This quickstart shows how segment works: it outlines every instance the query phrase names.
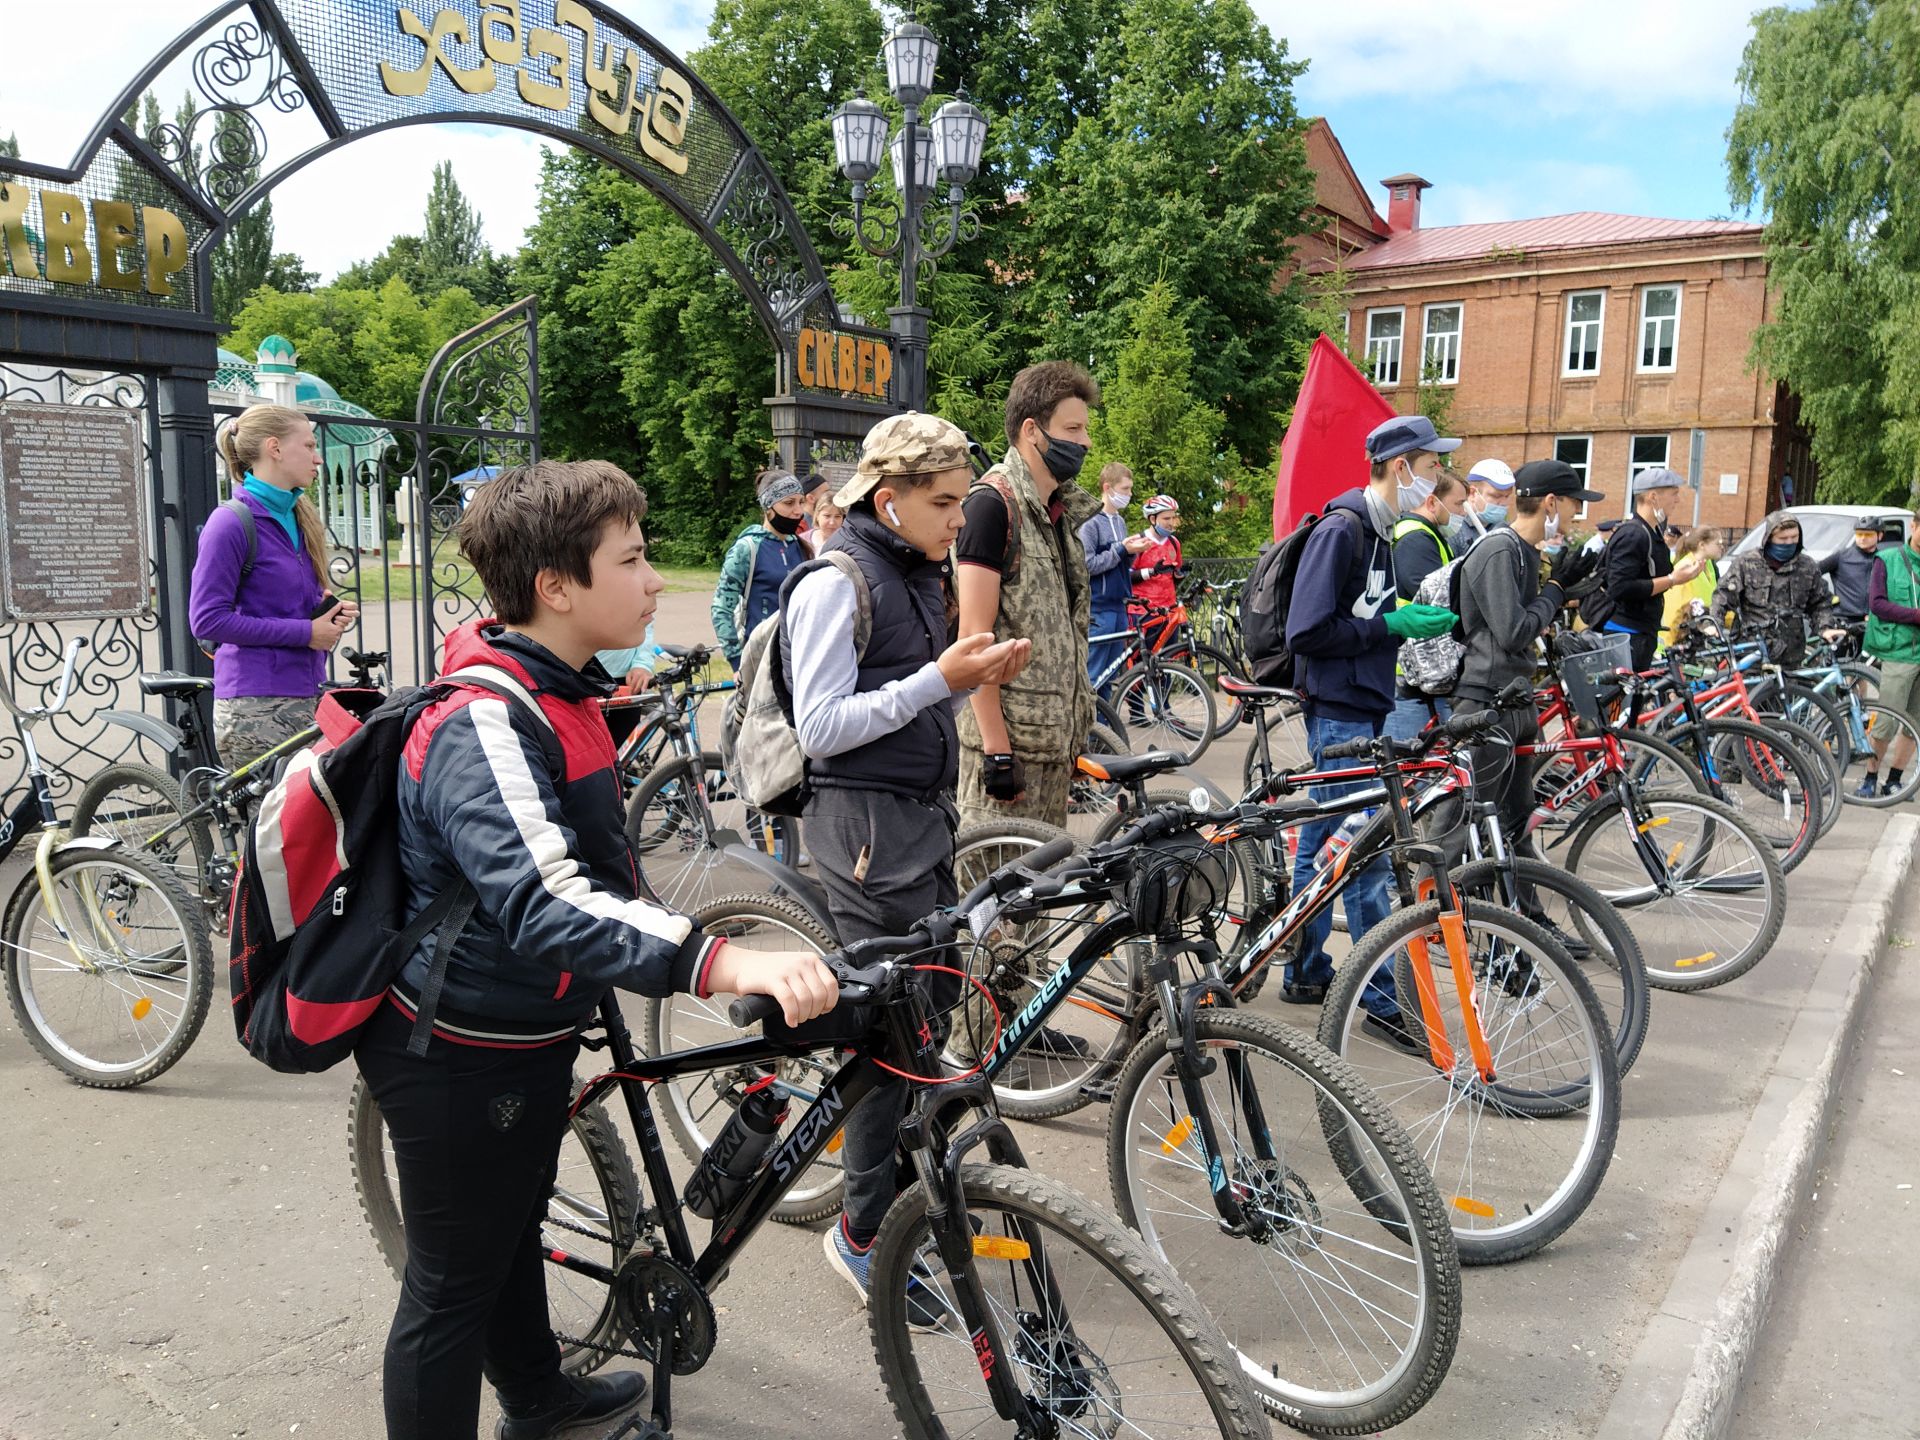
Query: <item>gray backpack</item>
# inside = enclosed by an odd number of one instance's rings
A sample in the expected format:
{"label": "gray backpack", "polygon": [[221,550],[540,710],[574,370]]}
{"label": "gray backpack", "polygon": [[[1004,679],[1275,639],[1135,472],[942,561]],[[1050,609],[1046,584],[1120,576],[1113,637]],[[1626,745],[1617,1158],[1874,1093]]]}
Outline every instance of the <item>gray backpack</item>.
{"label": "gray backpack", "polygon": [[[1428,696],[1449,696],[1455,691],[1463,668],[1466,648],[1460,636],[1462,628],[1457,623],[1450,631],[1427,639],[1409,639],[1402,643],[1399,656],[1401,679],[1406,686]],[[1412,602],[1445,607],[1460,614],[1460,568],[1464,560],[1455,559],[1431,571],[1419,584]]]}
{"label": "gray backpack", "polygon": [[[744,802],[767,815],[800,816],[808,796],[806,765],[793,721],[793,699],[787,684],[783,665],[782,612],[777,612],[754,627],[745,644],[735,678],[735,691],[722,716],[719,744],[724,770]],[[848,578],[855,591],[854,644],[857,658],[863,658],[872,632],[872,602],[867,582],[852,554],[834,549],[798,568],[786,583],[786,595],[804,574],[830,564]]]}

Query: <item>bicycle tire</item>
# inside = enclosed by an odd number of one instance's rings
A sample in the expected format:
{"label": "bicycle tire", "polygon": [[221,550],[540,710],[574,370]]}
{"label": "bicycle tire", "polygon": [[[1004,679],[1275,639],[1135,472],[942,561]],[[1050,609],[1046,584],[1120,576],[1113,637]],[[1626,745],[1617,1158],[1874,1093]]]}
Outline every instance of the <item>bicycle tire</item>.
{"label": "bicycle tire", "polygon": [[1753,702],[1753,708],[1765,719],[1777,718],[1799,725],[1821,737],[1824,744],[1830,735],[1838,747],[1833,750],[1844,766],[1851,755],[1849,734],[1837,706],[1825,696],[1807,685],[1789,679],[1776,688],[1763,687],[1761,698]]}
{"label": "bicycle tire", "polygon": [[1771,718],[1765,727],[1795,746],[1818,766],[1822,777],[1820,790],[1822,809],[1816,840],[1828,834],[1837,823],[1842,809],[1844,771],[1837,756],[1823,744],[1813,732],[1798,724],[1779,718]]}
{"label": "bicycle tire", "polygon": [[[704,755],[697,773],[691,756],[678,756],[649,772],[628,802],[625,830],[632,850],[642,898],[688,912],[723,896],[750,890],[763,879],[757,870],[728,858],[711,841],[718,823],[707,797],[707,769]],[[790,817],[766,817],[779,854],[798,856],[797,832]]]}
{"label": "bicycle tire", "polygon": [[[1163,750],[1180,756],[1182,764],[1193,764],[1205,753],[1216,733],[1217,717],[1212,691],[1199,673],[1184,665],[1159,661],[1137,667],[1116,685],[1111,708],[1123,723],[1122,732],[1135,754],[1150,750]],[[1156,679],[1161,683],[1157,698],[1148,696],[1148,688]],[[1132,717],[1137,713],[1141,719],[1136,724]]]}
{"label": "bicycle tire", "polygon": [[[1863,753],[1854,756],[1842,778],[1841,786],[1843,803],[1872,808],[1885,808],[1904,803],[1920,790],[1920,725],[1910,713],[1879,701],[1858,701],[1868,742]],[[1868,772],[1864,769],[1867,756],[1876,754],[1874,743],[1875,732],[1884,727],[1894,731],[1889,746],[1898,744],[1903,734],[1916,751],[1906,767],[1900,788],[1891,795],[1878,791],[1870,797],[1859,793],[1859,783],[1853,780],[1854,764],[1858,763],[1863,780]]]}
{"label": "bicycle tire", "polygon": [[[1589,884],[1557,866],[1523,856],[1514,858],[1523,884],[1556,895],[1569,912],[1567,917],[1590,952],[1584,957],[1568,953],[1593,988],[1612,1024],[1617,1065],[1624,1079],[1644,1047],[1650,1019],[1650,990],[1642,948],[1626,920],[1610,902]],[[1466,864],[1453,875],[1457,889],[1469,898],[1504,906],[1496,861],[1486,860]],[[1564,932],[1566,927],[1550,912],[1549,919]]]}
{"label": "bicycle tire", "polygon": [[[1464,918],[1476,965],[1475,1000],[1496,1068],[1492,1083],[1479,1080],[1457,1025],[1458,1005],[1441,1015],[1456,1056],[1453,1070],[1441,1075],[1426,1049],[1411,1054],[1368,1030],[1362,1000],[1382,964],[1393,964],[1402,996],[1410,993],[1407,943],[1418,936],[1430,940],[1429,964],[1438,993],[1453,985],[1438,924],[1439,902],[1431,901],[1395,912],[1364,935],[1339,969],[1324,1003],[1319,1039],[1353,1068],[1412,1136],[1437,1185],[1464,1265],[1500,1265],[1535,1253],[1569,1229],[1591,1203],[1611,1162],[1620,1119],[1620,1081],[1611,1027],[1592,988],[1556,943],[1533,923],[1504,908],[1473,907]],[[1367,1178],[1364,1163],[1336,1126],[1326,1136],[1344,1172]],[[1404,1011],[1413,1035],[1426,1038],[1419,1011]],[[1564,1041],[1562,1057],[1539,1058],[1557,1036]],[[1369,1205],[1383,1221],[1399,1218]]]}
{"label": "bicycle tire", "polygon": [[220,908],[206,886],[215,844],[205,817],[196,817],[179,783],[163,772],[135,762],[121,762],[105,767],[89,779],[76,794],[70,830],[74,839],[101,834],[121,840],[128,849],[151,856],[175,871],[187,893],[205,898],[214,912]]}
{"label": "bicycle tire", "polygon": [[[1212,1163],[1189,1116],[1175,1056],[1156,1035],[1136,1044],[1116,1083],[1108,1128],[1108,1170],[1117,1214],[1206,1302],[1240,1356],[1242,1372],[1267,1409],[1290,1424],[1323,1434],[1371,1434],[1402,1422],[1422,1408],[1446,1376],[1458,1339],[1461,1310],[1459,1256],[1438,1192],[1405,1131],[1350,1068],[1307,1035],[1263,1016],[1209,1007],[1195,1013],[1194,1036],[1216,1066],[1200,1085],[1235,1090],[1234,1099],[1209,1100],[1215,1134],[1226,1138],[1236,1187],[1261,1196],[1272,1231],[1258,1239],[1223,1231],[1207,1182]],[[1351,1147],[1364,1146],[1365,1175],[1388,1192],[1373,1197],[1375,1214],[1330,1206],[1321,1199],[1350,1189],[1353,1176],[1340,1174],[1323,1132],[1339,1125]],[[1260,1100],[1263,1121],[1282,1120],[1293,1128],[1284,1142],[1248,1117],[1229,1066],[1237,1058]],[[1378,1245],[1378,1210],[1398,1214],[1392,1245]],[[1352,1373],[1372,1361],[1382,1372],[1369,1384],[1356,1383]],[[1343,1221],[1357,1225],[1366,1237],[1343,1232]],[[1255,1075],[1250,1059],[1271,1060]],[[1257,1156],[1262,1141],[1276,1154]]]}
{"label": "bicycle tire", "polygon": [[[810,948],[823,955],[838,949],[838,943],[805,908],[789,899],[767,895],[728,896],[700,908],[691,918],[697,931],[736,940],[746,933],[742,926],[772,926],[796,943],[781,944],[780,949]],[[651,1057],[742,1037],[727,1017],[725,1003],[718,999],[704,1000],[685,993],[646,999],[640,1036],[642,1053]],[[728,1101],[716,1091],[706,1098],[717,1076],[709,1074],[666,1080],[657,1088],[664,1093],[658,1109],[663,1125],[689,1160],[698,1163],[724,1122],[718,1109]],[[808,1224],[840,1211],[844,1195],[844,1173],[835,1159],[840,1147],[831,1141],[825,1156],[811,1168],[825,1170],[818,1184],[805,1188],[796,1183],[774,1207],[771,1218],[789,1224]],[[815,1069],[824,1081],[838,1068],[837,1058],[831,1051],[817,1067],[802,1058],[780,1061],[775,1073],[810,1101],[813,1095],[803,1084],[807,1072]],[[673,1024],[673,1016],[681,1011],[695,1017],[694,1035]],[[790,1109],[787,1131],[800,1119],[805,1104]]]}
{"label": "bicycle tire", "polygon": [[[1710,786],[1696,762],[1665,738],[1637,729],[1622,729],[1617,736],[1629,774],[1645,787],[1649,777],[1668,777],[1676,788],[1683,784],[1698,793],[1711,794]],[[1531,792],[1541,806],[1592,762],[1590,757],[1575,752],[1536,756],[1531,779]],[[1563,845],[1573,819],[1598,797],[1574,796],[1562,810],[1551,812],[1544,822],[1528,831],[1527,844],[1535,858],[1549,860],[1551,851]],[[1557,785],[1553,775],[1562,772]]]}
{"label": "bicycle tire", "polygon": [[[548,1200],[550,1216],[559,1207],[552,1247],[577,1255],[590,1246],[593,1258],[614,1270],[634,1244],[640,1201],[639,1182],[623,1142],[603,1106],[597,1102],[577,1110],[562,1141],[554,1189]],[[385,1263],[397,1279],[405,1279],[406,1245],[396,1170],[390,1160],[383,1115],[363,1076],[356,1076],[349,1098],[347,1122],[349,1157],[356,1197]],[[561,1343],[562,1368],[571,1375],[591,1374],[619,1347],[623,1336],[611,1287],[602,1288],[586,1277],[554,1265],[548,1269],[548,1295],[556,1332],[583,1343]],[[599,1201],[597,1205],[575,1180],[584,1162]],[[563,1299],[555,1297],[555,1276],[568,1276]],[[569,1140],[584,1159],[569,1157]],[[572,1312],[583,1312],[586,1324]]]}
{"label": "bicycle tire", "polygon": [[1217,715],[1215,738],[1231,732],[1240,724],[1246,714],[1241,701],[1224,690],[1219,683],[1222,676],[1241,681],[1248,680],[1244,668],[1230,656],[1208,644],[1197,642],[1189,646],[1183,661],[1203,677],[1214,694]]}
{"label": "bicycle tire", "polygon": [[1790,873],[1810,854],[1821,833],[1823,781],[1827,778],[1825,763],[1805,753],[1785,731],[1728,716],[1683,725],[1665,733],[1697,757],[1710,756],[1719,788],[1714,797],[1739,812],[1775,850],[1783,874]]}
{"label": "bicycle tire", "polygon": [[[14,1018],[35,1052],[61,1072],[89,1088],[124,1089],[146,1084],[177,1064],[199,1034],[208,1012],[213,985],[210,939],[203,905],[180,884],[172,869],[137,853],[87,842],[55,848],[47,860],[51,884],[67,889],[59,904],[68,922],[64,932],[48,918],[36,869],[28,868],[9,899],[4,919],[6,989]],[[79,1012],[99,1018],[139,1050],[128,1058],[110,1058],[81,1049],[70,1024],[55,1019],[49,1009],[67,1006],[67,996],[79,996]],[[91,968],[76,961],[71,946],[100,951]],[[87,934],[103,937],[104,945],[89,945]],[[36,923],[45,917],[50,930],[42,936]],[[158,908],[135,910],[151,897]]]}
{"label": "bicycle tire", "polygon": [[[1235,1363],[1233,1351],[1201,1303],[1144,1243],[1061,1184],[1029,1171],[976,1163],[960,1166],[959,1178],[969,1217],[978,1225],[974,1248],[996,1239],[1014,1258],[975,1266],[1006,1339],[1007,1360],[1021,1370],[1016,1387],[1054,1422],[1049,1433],[1103,1435],[1204,1434],[1248,1440],[1269,1434],[1266,1418]],[[991,1414],[975,1344],[945,1291],[950,1282],[931,1245],[926,1188],[918,1181],[895,1200],[875,1240],[870,1267],[870,1331],[876,1360],[895,1414],[908,1440],[945,1440],[950,1433],[935,1397],[949,1394],[969,1415],[959,1433],[1012,1433],[1010,1423],[983,1432],[982,1401]],[[939,1326],[916,1334],[906,1295],[912,1283],[942,1312]],[[1145,1313],[1127,1332],[1105,1318],[1114,1295],[1126,1295]],[[1061,1282],[1073,1249],[1086,1257],[1084,1284]],[[1038,1272],[1041,1290],[1022,1306],[1018,1286]],[[1114,1346],[1142,1342],[1137,1360],[1112,1360]],[[1189,1378],[1190,1392],[1177,1398],[1169,1386],[1181,1374]],[[1072,1298],[1077,1315],[1053,1314],[1060,1296]],[[1170,1410],[1164,1423],[1139,1412],[1142,1405]],[[1000,1282],[1015,1286],[1011,1304],[997,1303]],[[1091,1410],[1105,1410],[1088,1424],[1077,1422]],[[1095,1304],[1102,1304],[1098,1322],[1086,1317]]]}
{"label": "bicycle tire", "polygon": [[[1649,983],[1656,988],[1689,992],[1724,984],[1751,969],[1769,952],[1784,926],[1787,886],[1773,851],[1731,808],[1703,796],[1657,791],[1640,798],[1650,818],[1670,824],[1676,813],[1695,812],[1697,834],[1683,834],[1679,843],[1693,847],[1695,855],[1683,874],[1673,875],[1677,854],[1664,861],[1667,878],[1651,884],[1639,854],[1602,865],[1589,859],[1606,827],[1621,821],[1621,803],[1616,796],[1594,805],[1575,824],[1567,846],[1565,868],[1587,880],[1616,906],[1645,921],[1634,929],[1645,953]],[[1724,913],[1737,901],[1744,913],[1756,914],[1751,937],[1724,961],[1717,950],[1702,955],[1671,955],[1672,949],[1691,951],[1707,927],[1698,919],[1707,901]],[[1715,845],[1727,844],[1729,855],[1716,862],[1710,858]],[[1706,897],[1699,903],[1684,898],[1697,893]],[[1758,896],[1758,910],[1745,897]],[[1674,893],[1661,894],[1662,883]]]}

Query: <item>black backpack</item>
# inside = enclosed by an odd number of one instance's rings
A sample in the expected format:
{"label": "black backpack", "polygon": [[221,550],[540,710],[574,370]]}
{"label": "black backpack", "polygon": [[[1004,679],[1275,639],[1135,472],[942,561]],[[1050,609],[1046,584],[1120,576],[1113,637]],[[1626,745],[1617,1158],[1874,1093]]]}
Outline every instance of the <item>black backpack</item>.
{"label": "black backpack", "polygon": [[1295,685],[1295,659],[1286,642],[1287,623],[1298,571],[1311,532],[1326,517],[1309,513],[1295,530],[1279,541],[1263,548],[1242,595],[1240,613],[1242,636],[1253,682],[1265,686],[1291,688]]}
{"label": "black backpack", "polygon": [[229,968],[233,1016],[239,1040],[249,1053],[275,1070],[291,1073],[322,1071],[346,1057],[420,940],[438,930],[432,963],[421,992],[410,1051],[425,1054],[449,958],[477,900],[464,878],[441,892],[410,922],[403,919],[407,893],[399,846],[397,812],[400,763],[410,729],[429,704],[463,687],[487,691],[531,716],[556,776],[565,774],[565,758],[551,724],[531,693],[505,669],[474,665],[429,685],[393,692],[329,691],[319,705],[320,740],[290,758],[256,811],[233,892]]}

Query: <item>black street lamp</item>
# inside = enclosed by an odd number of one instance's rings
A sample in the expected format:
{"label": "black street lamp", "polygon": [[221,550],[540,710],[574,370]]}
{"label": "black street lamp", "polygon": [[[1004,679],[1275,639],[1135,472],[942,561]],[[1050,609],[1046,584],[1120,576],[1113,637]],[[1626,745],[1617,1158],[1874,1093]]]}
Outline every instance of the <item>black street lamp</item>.
{"label": "black street lamp", "polygon": [[[987,130],[987,117],[960,92],[923,123],[919,112],[931,93],[940,45],[928,28],[911,19],[898,27],[882,45],[889,90],[904,110],[902,125],[888,143],[886,113],[861,92],[836,110],[832,118],[837,164],[851,186],[851,207],[834,217],[834,232],[851,237],[875,257],[900,256],[900,304],[887,312],[897,341],[898,397],[906,409],[925,410],[927,402],[927,352],[930,312],[918,303],[917,284],[921,265],[929,269],[959,241],[979,234],[979,216],[964,207],[964,187],[977,175]],[[867,184],[879,173],[883,152],[889,153],[898,201],[869,197]],[[937,194],[941,182],[947,187],[944,202]]]}

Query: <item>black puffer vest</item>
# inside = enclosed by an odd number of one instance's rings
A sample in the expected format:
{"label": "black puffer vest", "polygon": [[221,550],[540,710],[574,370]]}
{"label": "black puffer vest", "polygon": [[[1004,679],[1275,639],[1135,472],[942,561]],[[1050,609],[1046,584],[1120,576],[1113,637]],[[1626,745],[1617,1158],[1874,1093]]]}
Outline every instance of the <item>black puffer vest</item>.
{"label": "black puffer vest", "polygon": [[[911,675],[938,657],[952,641],[954,624],[946,565],[926,558],[865,512],[852,512],[824,548],[844,550],[855,558],[867,583],[872,601],[872,633],[858,670],[857,693],[866,693]],[[952,707],[942,702],[920,710],[905,727],[869,744],[841,754],[808,763],[808,778],[814,787],[879,790],[928,801],[954,788],[957,780],[958,738]],[[789,579],[781,597],[783,606],[797,576]],[[791,651],[782,656],[791,685]]]}

